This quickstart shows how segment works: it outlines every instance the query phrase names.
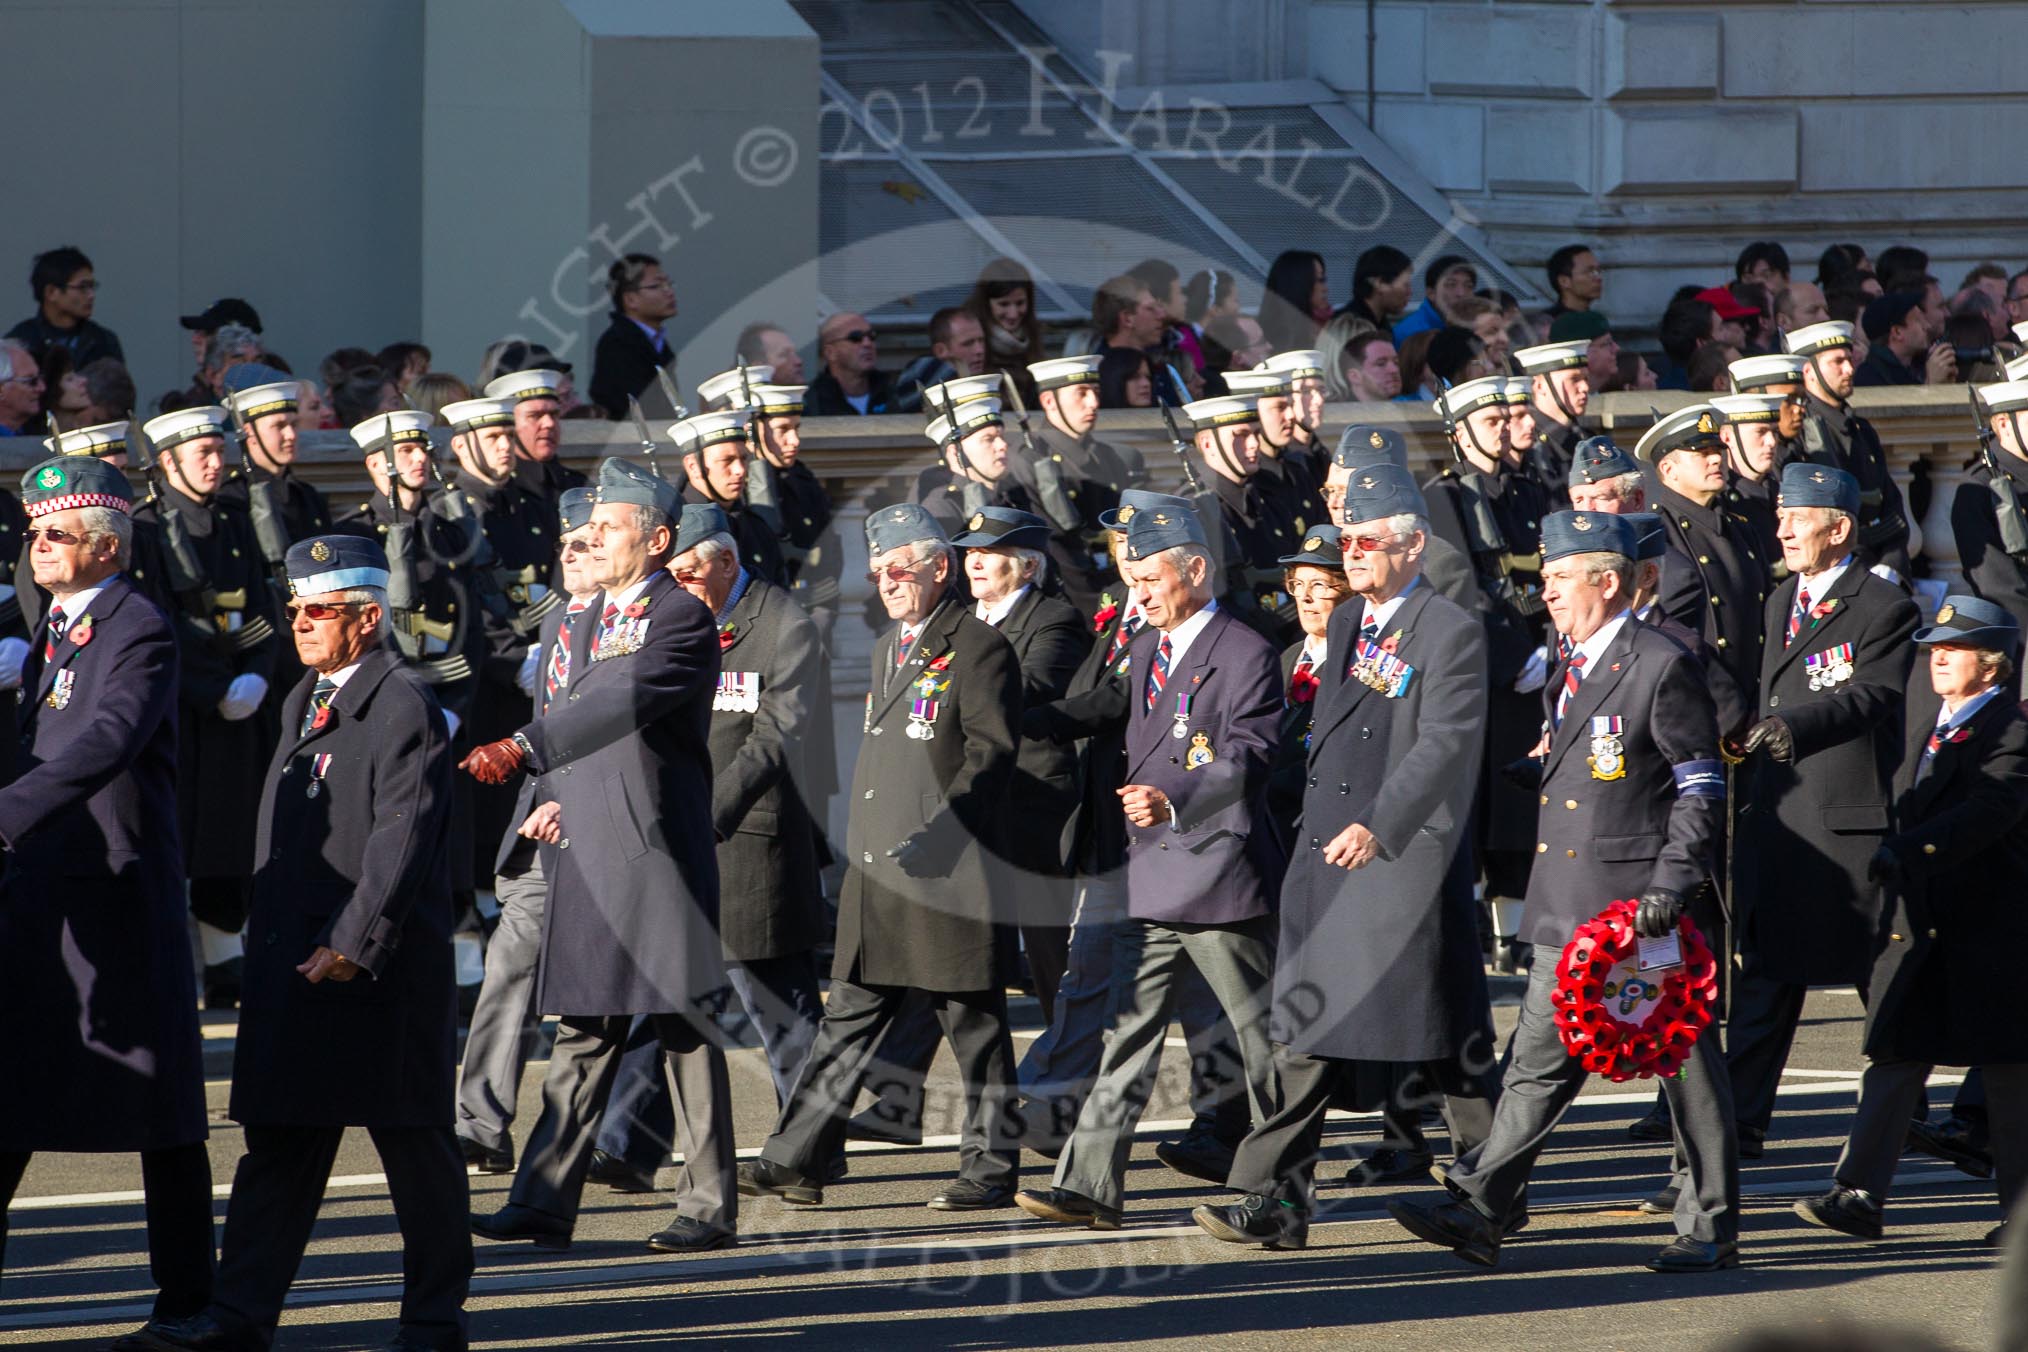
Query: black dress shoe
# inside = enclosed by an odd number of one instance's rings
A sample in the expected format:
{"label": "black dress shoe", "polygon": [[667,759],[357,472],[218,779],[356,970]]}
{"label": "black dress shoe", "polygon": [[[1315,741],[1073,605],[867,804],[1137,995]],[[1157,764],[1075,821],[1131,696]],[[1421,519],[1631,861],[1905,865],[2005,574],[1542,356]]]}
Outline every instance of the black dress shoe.
{"label": "black dress shoe", "polygon": [[570,1224],[521,1205],[511,1203],[489,1216],[473,1215],[470,1226],[475,1235],[499,1241],[531,1241],[539,1250],[560,1251],[569,1249],[572,1242],[572,1228]]}
{"label": "black dress shoe", "polygon": [[1764,1157],[1766,1134],[1759,1129],[1740,1124],[1737,1129],[1737,1151],[1739,1160],[1756,1160]]}
{"label": "black dress shoe", "polygon": [[225,1323],[205,1312],[184,1319],[169,1321],[153,1320],[137,1332],[118,1339],[112,1346],[125,1352],[266,1352],[270,1340],[249,1327]]}
{"label": "black dress shoe", "polygon": [[515,1155],[511,1146],[503,1149],[491,1148],[462,1135],[458,1139],[463,1158],[467,1164],[476,1168],[479,1173],[490,1175],[508,1174],[515,1171]]}
{"label": "black dress shoe", "polygon": [[587,1180],[605,1184],[614,1192],[630,1194],[654,1193],[656,1189],[654,1171],[640,1169],[602,1150],[594,1149],[587,1176]]}
{"label": "black dress shoe", "polygon": [[761,1158],[752,1161],[739,1163],[737,1171],[737,1186],[740,1194],[750,1196],[777,1196],[790,1205],[809,1206],[821,1205],[823,1201],[823,1186],[781,1165]]}
{"label": "black dress shoe", "polygon": [[1670,1112],[1663,1101],[1658,1103],[1646,1115],[1630,1124],[1627,1130],[1628,1139],[1639,1142],[1671,1142],[1675,1136]]}
{"label": "black dress shoe", "polygon": [[1043,1220],[1095,1230],[1116,1231],[1121,1228],[1122,1213],[1073,1192],[1053,1187],[1045,1190],[1020,1190],[1013,1199],[1021,1209]]}
{"label": "black dress shoe", "polygon": [[1449,1249],[1466,1262],[1489,1268],[1497,1266],[1502,1231],[1473,1203],[1452,1199],[1437,1204],[1398,1200],[1387,1203],[1388,1212],[1412,1234],[1428,1243]]}
{"label": "black dress shoe", "polygon": [[1004,1208],[1014,1203],[1014,1188],[1010,1185],[988,1185],[969,1178],[958,1178],[930,1199],[926,1205],[931,1209],[942,1211],[977,1211]]}
{"label": "black dress shoe", "polygon": [[1740,1266],[1736,1243],[1730,1242],[1700,1242],[1686,1236],[1680,1236],[1645,1263],[1649,1270],[1661,1273],[1689,1273],[1721,1270]]}
{"label": "black dress shoe", "polygon": [[1248,1194],[1239,1203],[1223,1206],[1200,1206],[1193,1209],[1192,1218],[1200,1228],[1217,1239],[1234,1244],[1257,1244],[1268,1250],[1302,1250],[1307,1244],[1308,1217],[1292,1204],[1260,1194]]}
{"label": "black dress shoe", "polygon": [[914,1121],[896,1121],[883,1103],[877,1103],[847,1120],[846,1139],[909,1146],[920,1146],[923,1134],[919,1114]]}
{"label": "black dress shoe", "polygon": [[1352,1187],[1388,1186],[1419,1181],[1429,1175],[1434,1165],[1434,1157],[1431,1153],[1411,1151],[1392,1147],[1382,1147],[1363,1158],[1346,1174],[1345,1184]]}
{"label": "black dress shoe", "polygon": [[1237,1151],[1208,1132],[1192,1130],[1176,1141],[1159,1143],[1154,1151],[1158,1160],[1171,1169],[1190,1177],[1223,1186],[1227,1181]]}
{"label": "black dress shoe", "polygon": [[731,1246],[736,1243],[736,1232],[728,1227],[710,1224],[693,1218],[678,1216],[666,1227],[648,1238],[646,1243],[651,1250],[668,1253],[686,1253],[703,1252]]}
{"label": "black dress shoe", "polygon": [[1866,1240],[1880,1240],[1883,1231],[1881,1206],[1864,1191],[1834,1185],[1826,1194],[1794,1203],[1793,1209],[1796,1215],[1808,1223]]}
{"label": "black dress shoe", "polygon": [[849,1162],[845,1153],[841,1150],[831,1161],[825,1172],[824,1183],[829,1184],[841,1181],[849,1175]]}
{"label": "black dress shoe", "polygon": [[1924,1122],[1910,1123],[1906,1144],[1908,1149],[1949,1163],[1970,1176],[1981,1179],[1991,1179],[1993,1167],[1990,1149],[1982,1129],[1962,1119],[1952,1117],[1934,1125]]}
{"label": "black dress shoe", "polygon": [[208,965],[204,968],[203,983],[203,1004],[206,1011],[230,1011],[237,1008],[240,1000],[244,959],[236,957],[219,964]]}
{"label": "black dress shoe", "polygon": [[1672,1183],[1665,1186],[1642,1201],[1638,1208],[1641,1213],[1652,1215],[1674,1215],[1680,1193],[1678,1186]]}

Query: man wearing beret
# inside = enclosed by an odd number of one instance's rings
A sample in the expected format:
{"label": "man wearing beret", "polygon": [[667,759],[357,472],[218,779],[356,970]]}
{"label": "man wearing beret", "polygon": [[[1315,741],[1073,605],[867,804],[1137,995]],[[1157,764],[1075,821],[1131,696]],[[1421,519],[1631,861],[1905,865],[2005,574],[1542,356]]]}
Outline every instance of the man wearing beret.
{"label": "man wearing beret", "polygon": [[384,645],[388,567],[378,544],[353,537],[319,536],[293,544],[285,560],[291,585],[290,628],[307,672],[283,706],[289,731],[270,763],[263,793],[243,1011],[235,1048],[230,1115],[245,1128],[246,1150],[235,1171],[215,1292],[205,1311],[187,1320],[152,1323],[122,1347],[258,1350],[270,1345],[347,1126],[366,1127],[382,1160],[404,1241],[400,1347],[462,1350],[466,1344],[465,1300],[472,1266],[470,1240],[457,1221],[467,1204],[466,1172],[451,1125],[456,1026],[445,830],[451,762],[446,725],[430,689]]}
{"label": "man wearing beret", "polygon": [[929,999],[955,1056],[967,1099],[958,1177],[927,1201],[934,1210],[978,1210],[1007,1206],[1016,1180],[1019,1123],[1013,1115],[1014,1070],[1004,991],[1013,958],[996,857],[1012,827],[1005,805],[1015,768],[1022,678],[1011,645],[952,593],[953,551],[931,512],[913,503],[879,507],[866,520],[873,583],[894,626],[876,641],[854,780],[830,999],[787,1105],[757,1160],[740,1168],[740,1190],[800,1205],[822,1204],[824,1177],[842,1145],[846,1119],[883,1034],[914,997]]}
{"label": "man wearing beret", "polygon": [[660,1251],[688,1253],[734,1243],[737,1208],[728,1069],[708,1016],[729,998],[717,927],[719,888],[711,819],[710,704],[720,670],[719,638],[709,610],[670,576],[678,498],[676,486],[629,462],[610,458],[601,464],[589,530],[588,577],[602,589],[573,627],[567,690],[513,737],[477,747],[461,766],[483,782],[504,782],[521,772],[544,776],[553,801],[538,804],[525,828],[532,837],[559,848],[544,860],[547,894],[536,1008],[562,1016],[543,1089],[543,1104],[504,1209],[472,1220],[474,1232],[498,1240],[528,1239],[545,1248],[569,1247],[594,1146],[592,1132],[610,1096],[634,1017],[645,1014],[659,1037],[685,1163],[677,1187],[677,1215],[646,1243]]}
{"label": "man wearing beret", "polygon": [[1855,373],[1851,323],[1828,321],[1785,333],[1786,352],[1806,359],[1802,375],[1806,406],[1801,432],[1801,459],[1815,465],[1841,469],[1856,479],[1860,493],[1851,548],[1861,566],[1898,585],[1909,575],[1909,524],[1901,491],[1890,470],[1878,435],[1870,423],[1850,408]]}
{"label": "man wearing beret", "polygon": [[[2028,939],[2028,919],[2019,903],[2028,879],[2028,724],[2012,694],[2013,665],[2021,658],[2021,627],[2003,607],[1978,597],[1951,595],[1912,640],[1927,651],[1910,689],[1904,756],[1896,776],[1893,832],[1883,841],[1868,869],[1890,895],[1884,940],[1872,971],[1865,1044],[1868,1061],[1851,1130],[1828,1193],[1795,1204],[1803,1220],[1861,1238],[1880,1239],[1885,1201],[1929,1074],[1937,1064],[1982,1067],[1991,1119],[1988,1171],[1995,1175],[2003,1218],[2028,1188],[2028,1034],[2018,1016],[2018,956]],[[1986,1237],[1997,1248],[2005,1221]]]}
{"label": "man wearing beret", "polygon": [[1342,1093],[1358,1101],[1361,1075],[1391,1100],[1410,1084],[1398,1081],[1391,1067],[1405,1062],[1422,1092],[1442,1092],[1456,1152],[1464,1155],[1486,1138],[1498,1089],[1490,1005],[1479,954],[1470,852],[1464,837],[1483,742],[1485,637],[1481,626],[1420,578],[1419,564],[1427,534],[1422,496],[1406,473],[1390,466],[1360,472],[1346,493],[1342,564],[1355,597],[1333,614],[1315,698],[1298,838],[1281,896],[1273,1034],[1281,1103],[1239,1150],[1230,1181],[1247,1196],[1234,1206],[1197,1208],[1198,1226],[1228,1242],[1303,1248],[1314,1203],[1314,1166],[1326,1111]]}
{"label": "man wearing beret", "polygon": [[267,694],[277,658],[279,607],[246,509],[223,497],[229,416],[224,409],[206,406],[149,420],[144,430],[155,459],[148,468],[155,491],[135,510],[136,544],[131,576],[170,615],[179,641],[179,722],[177,748],[180,832],[190,878],[191,913],[197,922],[207,1007],[230,1008],[237,1002],[242,930],[247,912],[255,814],[265,747],[256,714]]}
{"label": "man wearing beret", "polygon": [[1843,470],[1802,460],[1783,469],[1779,501],[1779,535],[1790,576],[1767,601],[1757,719],[1741,745],[1747,760],[1734,849],[1754,864],[1735,875],[1738,966],[1729,997],[1728,1054],[1743,1157],[1758,1157],[1774,1111],[1776,1092],[1809,986],[1854,984],[1865,991],[1881,909],[1878,890],[1867,876],[1867,865],[1889,829],[1893,774],[1902,754],[1903,708],[1919,612],[1904,591],[1867,571],[1855,544],[1863,505],[1859,482]]}
{"label": "man wearing beret", "polygon": [[[1527,937],[1546,952],[1561,951],[1577,928],[1615,898],[1640,897],[1636,931],[1646,938],[1675,934],[1689,897],[1711,877],[1723,839],[1725,792],[1712,700],[1695,658],[1676,642],[1629,614],[1638,538],[1625,517],[1573,511],[1555,513],[1543,520],[1543,595],[1557,629],[1572,645],[1544,690],[1540,837],[1530,884]],[[1532,968],[1490,1135],[1446,1173],[1449,1202],[1394,1202],[1388,1209],[1414,1235],[1481,1266],[1496,1266],[1503,1237],[1523,1219],[1524,1187],[1550,1132],[1583,1087],[1588,1072],[1563,1046],[1554,1021],[1555,969],[1545,961]],[[1674,1209],[1678,1238],[1647,1263],[1656,1272],[1690,1272],[1737,1266],[1737,1163],[1728,1088],[1716,1037],[1698,1040],[1679,1077],[1664,1082],[1690,1178]]]}
{"label": "man wearing beret", "polygon": [[[554,800],[541,776],[523,779],[510,812],[511,824],[496,843],[490,869],[501,914],[485,950],[485,975],[470,1020],[461,1069],[457,1115],[461,1149],[482,1174],[513,1171],[516,1160],[510,1130],[517,1111],[521,1078],[534,1037],[532,1013],[546,905],[546,862],[556,848],[529,833],[541,829],[541,820],[530,821],[538,806]],[[589,522],[597,495],[591,488],[567,488],[560,500],[559,571],[566,604],[548,609],[528,656],[533,717],[539,718],[570,686],[572,630],[598,590],[589,575]]]}
{"label": "man wearing beret", "polygon": [[197,1314],[211,1295],[213,1238],[204,1085],[175,812],[176,642],[169,622],[126,577],[131,489],[123,472],[91,457],[59,457],[32,468],[20,481],[32,526],[28,556],[35,581],[52,599],[22,671],[25,693],[13,772],[0,794],[0,1018],[8,1032],[7,1073],[17,1089],[0,1121],[0,1268],[4,1268],[6,1208],[34,1151],[140,1151],[156,1319],[177,1319]]}
{"label": "man wearing beret", "polygon": [[1197,516],[1158,508],[1136,514],[1129,528],[1125,569],[1151,624],[1130,644],[1128,676],[1031,715],[1037,732],[1062,737],[1125,727],[1126,782],[1117,794],[1127,819],[1127,878],[1131,923],[1115,940],[1115,1013],[1095,1084],[1060,1159],[1051,1188],[1018,1194],[1023,1209],[1044,1220],[1096,1229],[1118,1229],[1134,1126],[1152,1088],[1174,999],[1176,973],[1186,962],[1203,975],[1234,1027],[1255,1126],[1270,1113],[1275,1095],[1266,1017],[1274,964],[1273,902],[1285,861],[1265,803],[1282,711],[1282,688],[1273,648],[1214,601],[1210,551]]}

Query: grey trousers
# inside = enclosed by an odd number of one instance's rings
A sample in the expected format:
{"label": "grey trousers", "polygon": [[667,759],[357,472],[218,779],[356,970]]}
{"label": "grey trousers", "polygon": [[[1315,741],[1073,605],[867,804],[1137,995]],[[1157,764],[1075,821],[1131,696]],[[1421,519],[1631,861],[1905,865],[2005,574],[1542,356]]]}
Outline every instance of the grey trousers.
{"label": "grey trousers", "polygon": [[[1833,1174],[1840,1185],[1864,1190],[1880,1201],[1887,1196],[1903,1149],[1912,1112],[1924,1092],[1931,1064],[1897,1060],[1870,1060],[1864,1073],[1850,1135]],[[2010,1211],[2028,1186],[2028,1062],[1984,1066],[1990,1143],[1999,1200],[2003,1211]]]}
{"label": "grey trousers", "polygon": [[[528,1140],[509,1200],[570,1223],[575,1220],[603,1112],[610,1097],[633,1020],[629,1015],[563,1017],[544,1082],[542,1112]],[[735,1152],[729,1077],[724,1053],[709,1031],[679,1014],[647,1015],[659,1034],[683,1160],[675,1191],[679,1216],[731,1229],[736,1223]]]}
{"label": "grey trousers", "polygon": [[[1490,1133],[1484,1143],[1462,1157],[1448,1172],[1448,1180],[1495,1220],[1505,1219],[1516,1204],[1549,1135],[1582,1088],[1588,1074],[1561,1044],[1553,1020],[1554,963],[1540,962],[1532,969],[1519,1021],[1509,1045],[1510,1055]],[[1684,1064],[1681,1077],[1664,1080],[1679,1150],[1687,1163],[1687,1184],[1679,1195],[1675,1212],[1676,1233],[1704,1242],[1736,1242],[1739,1220],[1737,1139],[1730,1083],[1715,1027],[1706,1029]]]}
{"label": "grey trousers", "polygon": [[494,890],[502,911],[486,951],[484,980],[470,1021],[461,1070],[455,1124],[458,1134],[491,1149],[512,1149],[511,1127],[516,1111],[521,1079],[534,1042],[535,1021],[531,1018],[546,905],[546,882],[539,861],[522,874],[498,876]]}
{"label": "grey trousers", "polygon": [[1230,1019],[1246,1083],[1252,1126],[1258,1128],[1276,1108],[1275,1068],[1268,1032],[1277,920],[1271,915],[1226,926],[1175,925],[1131,920],[1114,938],[1115,1016],[1095,1082],[1057,1164],[1054,1185],[1116,1210],[1121,1206],[1134,1129],[1152,1094],[1177,993],[1178,975],[1187,964],[1199,972]]}

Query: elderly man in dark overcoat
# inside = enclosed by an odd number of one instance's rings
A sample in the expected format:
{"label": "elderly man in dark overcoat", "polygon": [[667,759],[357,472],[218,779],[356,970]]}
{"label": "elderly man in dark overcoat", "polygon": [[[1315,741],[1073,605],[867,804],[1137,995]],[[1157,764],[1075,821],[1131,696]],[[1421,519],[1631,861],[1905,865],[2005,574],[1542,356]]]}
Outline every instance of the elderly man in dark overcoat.
{"label": "elderly man in dark overcoat", "polygon": [[1360,1069],[1410,1062],[1444,1097],[1454,1150],[1462,1156],[1486,1138],[1498,1090],[1490,1006],[1478,946],[1469,849],[1464,841],[1484,736],[1485,638],[1481,625],[1422,578],[1419,565],[1428,534],[1422,496],[1405,470],[1378,465],[1354,474],[1345,493],[1344,568],[1355,595],[1332,614],[1314,700],[1299,831],[1281,898],[1272,1031],[1281,1104],[1238,1150],[1230,1181],[1248,1196],[1228,1207],[1197,1207],[1193,1218],[1211,1235],[1232,1242],[1301,1249],[1313,1206],[1313,1173],[1326,1111]]}
{"label": "elderly man in dark overcoat", "polygon": [[265,1350],[306,1247],[345,1128],[366,1127],[381,1158],[403,1237],[404,1277],[398,1346],[462,1350],[472,1248],[459,1220],[466,1206],[466,1172],[451,1124],[456,1018],[445,828],[451,760],[444,717],[428,687],[385,645],[387,557],[374,541],[321,535],[292,545],[286,557],[291,632],[306,672],[283,706],[285,736],[268,768],[259,819],[245,986],[229,1112],[245,1129],[246,1151],[236,1169],[215,1293],[207,1310],[188,1320],[148,1325],[132,1347]]}
{"label": "elderly man in dark overcoat", "polygon": [[1854,530],[1863,509],[1858,480],[1837,467],[1798,462],[1783,469],[1778,502],[1778,534],[1791,575],[1767,599],[1757,720],[1744,739],[1746,785],[1737,820],[1733,857],[1752,864],[1735,870],[1738,967],[1729,997],[1728,1057],[1743,1158],[1760,1156],[1775,1108],[1776,1092],[1810,986],[1855,984],[1864,989],[1871,969],[1880,908],[1879,890],[1866,876],[1869,861],[1889,829],[1893,778],[1902,755],[1903,707],[1919,611],[1904,591],[1870,572],[1855,549]]}
{"label": "elderly man in dark overcoat", "polygon": [[786,1108],[756,1161],[741,1166],[741,1190],[805,1206],[822,1203],[824,1177],[842,1144],[845,1120],[884,1033],[913,998],[927,997],[951,1046],[967,1096],[958,1177],[927,1201],[934,1210],[981,1210],[1010,1204],[1018,1165],[1019,1123],[1012,1113],[1015,1081],[1003,983],[1011,976],[1012,932],[1000,892],[1007,798],[1015,768],[1022,674],[1008,641],[950,593],[955,560],[944,532],[923,506],[901,504],[878,508],[866,518],[868,547],[880,600],[894,624],[875,644],[847,834],[847,870],[842,891],[829,1002]]}
{"label": "elderly man in dark overcoat", "polygon": [[34,581],[52,597],[23,666],[19,750],[0,800],[0,1024],[7,1034],[6,1075],[20,1092],[0,1119],[0,1268],[4,1268],[7,1206],[34,1151],[140,1151],[157,1319],[193,1316],[211,1296],[213,1244],[205,1098],[176,819],[175,777],[177,645],[168,620],[127,578],[131,490],[123,472],[103,461],[73,456],[47,460],[22,477]]}
{"label": "elderly man in dark overcoat", "polygon": [[719,882],[710,816],[711,766],[707,742],[710,707],[721,664],[717,628],[704,604],[682,589],[668,571],[679,504],[675,486],[630,462],[610,458],[601,464],[590,525],[589,575],[602,586],[573,629],[569,691],[515,736],[476,748],[461,764],[479,780],[501,782],[522,771],[544,775],[552,797],[527,829],[558,848],[546,876],[548,891],[537,1005],[562,1017],[543,1090],[543,1111],[529,1138],[506,1208],[472,1222],[484,1237],[562,1248],[569,1245],[600,1119],[612,1092],[634,1016],[646,1015],[659,1037],[685,1163],[677,1183],[677,1215],[646,1242],[661,1252],[699,1251],[734,1243],[737,1211],[728,1073],[709,1015],[729,999],[717,928]]}

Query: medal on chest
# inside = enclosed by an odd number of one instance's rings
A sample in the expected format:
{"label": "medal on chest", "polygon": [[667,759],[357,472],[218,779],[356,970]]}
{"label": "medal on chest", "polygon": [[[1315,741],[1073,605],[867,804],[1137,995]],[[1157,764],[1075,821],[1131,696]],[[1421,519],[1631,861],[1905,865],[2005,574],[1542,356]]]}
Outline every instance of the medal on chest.
{"label": "medal on chest", "polygon": [[75,671],[69,668],[64,668],[56,673],[52,687],[46,701],[49,708],[61,710],[67,707],[71,700],[76,680]]}
{"label": "medal on chest", "polygon": [[1808,678],[1808,688],[1812,691],[1830,690],[1852,678],[1854,674],[1854,645],[1848,642],[1805,657],[1805,667]]}
{"label": "medal on chest", "polygon": [[1188,736],[1188,725],[1194,693],[1188,690],[1177,693],[1176,706],[1171,733],[1172,738],[1180,740]]}
{"label": "medal on chest", "polygon": [[1621,716],[1593,716],[1592,722],[1590,754],[1587,760],[1593,779],[1603,781],[1624,779],[1626,772],[1625,747],[1622,739],[1623,727]]}
{"label": "medal on chest", "polygon": [[645,644],[651,622],[645,601],[638,600],[629,604],[601,636],[592,653],[593,662],[634,654]]}
{"label": "medal on chest", "polygon": [[911,739],[926,742],[934,739],[944,695],[952,683],[947,669],[952,655],[946,654],[932,662],[923,673],[910,684],[913,692],[906,735]]}
{"label": "medal on chest", "polygon": [[1369,639],[1359,639],[1349,674],[1351,678],[1389,698],[1400,698],[1408,692],[1417,669],[1403,660],[1394,652],[1394,645],[1400,636],[1398,632],[1381,644]]}
{"label": "medal on chest", "polygon": [[305,793],[306,798],[315,799],[323,792],[323,783],[333,759],[332,753],[320,753],[312,757],[309,769],[309,780]]}
{"label": "medal on chest", "polygon": [[722,671],[719,675],[712,706],[713,710],[723,712],[754,713],[758,711],[758,701],[760,690],[760,674],[752,671]]}

